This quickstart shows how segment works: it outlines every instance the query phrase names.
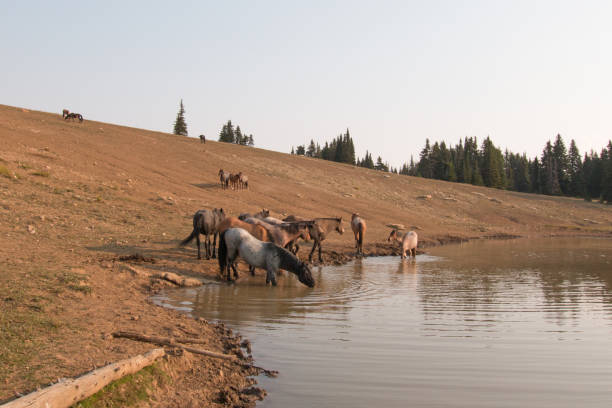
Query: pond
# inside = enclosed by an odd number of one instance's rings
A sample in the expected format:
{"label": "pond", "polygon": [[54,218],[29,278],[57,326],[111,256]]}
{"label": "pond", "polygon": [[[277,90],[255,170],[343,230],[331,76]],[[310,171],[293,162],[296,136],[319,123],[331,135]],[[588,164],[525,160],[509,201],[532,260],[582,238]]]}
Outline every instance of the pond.
{"label": "pond", "polygon": [[165,291],[156,301],[208,319],[223,321],[251,340],[256,364],[280,371],[278,378],[259,377],[258,382],[270,393],[260,407],[370,407],[381,403],[386,407],[424,406],[431,407],[609,407],[612,401],[612,241],[600,239],[553,239],[535,240],[522,239],[505,241],[480,241],[431,249],[414,260],[402,261],[397,257],[366,258],[338,267],[313,268],[317,286],[313,289],[302,286],[291,273],[280,277],[278,287],[266,287],[262,270],[255,278],[246,277],[237,284],[209,284],[200,288]]}

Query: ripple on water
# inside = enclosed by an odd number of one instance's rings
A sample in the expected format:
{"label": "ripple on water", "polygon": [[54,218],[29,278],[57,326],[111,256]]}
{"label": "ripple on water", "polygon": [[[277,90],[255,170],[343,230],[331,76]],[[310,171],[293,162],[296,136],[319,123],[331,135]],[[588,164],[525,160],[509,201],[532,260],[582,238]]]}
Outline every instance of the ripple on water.
{"label": "ripple on water", "polygon": [[612,353],[608,352],[612,329],[612,280],[608,263],[612,255],[612,246],[600,240],[565,241],[561,240],[513,241],[473,243],[436,249],[436,256],[419,255],[416,261],[401,261],[397,258],[369,258],[338,267],[312,268],[317,285],[314,289],[305,288],[291,274],[280,277],[278,288],[265,287],[261,271],[255,278],[245,277],[237,284],[208,285],[198,289],[167,291],[155,301],[204,317],[226,321],[253,341],[254,356],[260,365],[280,370],[281,375],[275,379],[260,378],[260,383],[271,393],[261,406],[387,406],[463,406],[467,407],[514,406],[542,407],[607,406],[612,397],[609,385],[612,381]]}

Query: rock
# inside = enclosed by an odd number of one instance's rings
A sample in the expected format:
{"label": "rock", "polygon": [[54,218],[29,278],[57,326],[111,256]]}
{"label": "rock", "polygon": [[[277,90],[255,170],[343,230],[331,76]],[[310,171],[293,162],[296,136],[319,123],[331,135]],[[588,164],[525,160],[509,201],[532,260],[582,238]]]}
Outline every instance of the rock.
{"label": "rock", "polygon": [[30,234],[35,234],[36,232],[35,227],[33,225],[29,225],[28,224],[27,229]]}
{"label": "rock", "polygon": [[496,203],[500,203],[501,205],[502,201],[496,198],[489,198],[489,200]]}
{"label": "rock", "polygon": [[432,199],[432,195],[428,194],[426,195],[421,195],[416,197],[417,199],[421,199],[430,200]]}

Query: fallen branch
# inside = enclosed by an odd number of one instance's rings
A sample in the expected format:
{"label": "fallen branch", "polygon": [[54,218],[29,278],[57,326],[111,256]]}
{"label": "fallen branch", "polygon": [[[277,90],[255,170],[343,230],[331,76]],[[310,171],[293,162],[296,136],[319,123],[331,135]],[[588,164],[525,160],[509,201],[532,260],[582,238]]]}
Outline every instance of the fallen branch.
{"label": "fallen branch", "polygon": [[155,277],[166,280],[175,284],[179,286],[184,287],[202,286],[202,282],[200,280],[192,278],[183,277],[177,274],[169,272],[161,272],[154,275]]}
{"label": "fallen branch", "polygon": [[75,379],[66,379],[46,388],[29,394],[0,406],[3,408],[31,408],[35,407],[46,408],[61,408],[68,407],[94,394],[111,382],[121,378],[129,374],[132,374],[151,364],[157,359],[165,355],[165,351],[161,348],[157,348],[143,354],[102,367]]}
{"label": "fallen branch", "polygon": [[236,360],[237,356],[234,355],[224,354],[206,350],[194,348],[180,344],[175,340],[171,338],[144,335],[137,333],[120,331],[112,333],[113,337],[118,338],[127,338],[133,340],[151,343],[161,345],[181,348],[192,353],[208,356],[210,357],[228,360]]}
{"label": "fallen branch", "polygon": [[262,372],[269,377],[276,377],[279,373],[274,370],[270,370],[251,364],[241,362],[236,355],[224,354],[201,349],[194,348],[178,343],[185,342],[183,343],[194,342],[187,339],[178,339],[176,340],[171,338],[143,335],[138,333],[119,331],[111,333],[114,338],[125,338],[137,341],[145,342],[172,347],[176,347],[192,353],[232,361],[246,368],[254,368]]}

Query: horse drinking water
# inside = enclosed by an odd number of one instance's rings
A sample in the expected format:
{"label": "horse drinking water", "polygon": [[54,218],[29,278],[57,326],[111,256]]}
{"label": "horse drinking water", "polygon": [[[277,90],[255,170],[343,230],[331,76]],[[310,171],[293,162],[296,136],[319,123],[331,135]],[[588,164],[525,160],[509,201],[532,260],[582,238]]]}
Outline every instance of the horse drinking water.
{"label": "horse drinking water", "polygon": [[231,282],[230,267],[234,270],[234,278],[238,279],[238,273],[234,263],[238,255],[251,266],[266,269],[266,284],[270,283],[276,287],[276,274],[280,268],[296,274],[300,282],[309,287],[314,287],[315,282],[309,267],[288,251],[270,242],[262,242],[254,237],[246,231],[240,228],[230,228],[221,234],[219,246],[219,260],[220,271],[222,275],[227,271],[227,280]]}
{"label": "horse drinking water", "polygon": [[[393,228],[387,240],[388,242],[393,240],[401,243],[402,251],[401,258],[403,259],[410,256],[412,254],[413,258],[416,258],[416,250],[418,243],[418,237],[416,231],[410,231],[404,234]],[[408,255],[405,254],[408,252]]]}

